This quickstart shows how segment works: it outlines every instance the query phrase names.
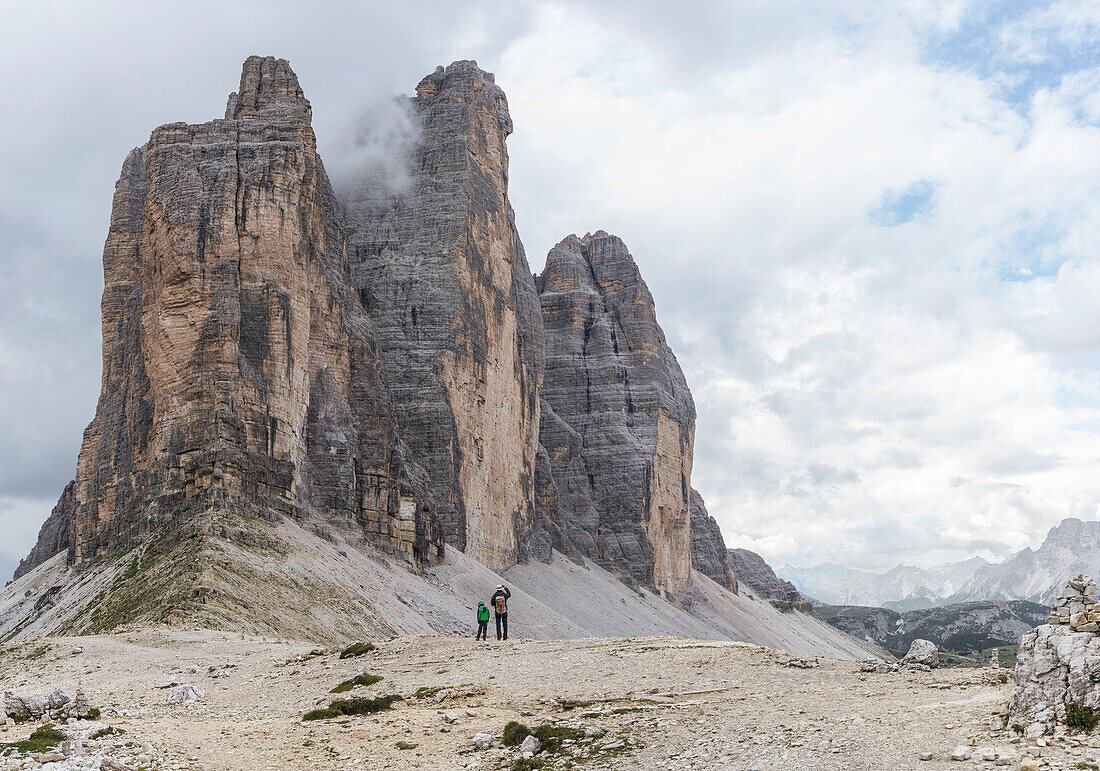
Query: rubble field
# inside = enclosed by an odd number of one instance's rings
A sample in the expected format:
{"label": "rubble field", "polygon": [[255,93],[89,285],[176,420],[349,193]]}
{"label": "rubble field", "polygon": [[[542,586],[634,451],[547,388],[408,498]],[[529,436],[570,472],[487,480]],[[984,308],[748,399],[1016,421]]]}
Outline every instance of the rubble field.
{"label": "rubble field", "polygon": [[73,737],[55,754],[23,753],[9,749],[44,724],[42,717],[0,726],[0,768],[95,769],[455,769],[604,768],[685,769],[919,769],[985,767],[1091,768],[1100,756],[1100,739],[1063,734],[1026,738],[1006,723],[1012,673],[995,669],[890,669],[857,662],[791,655],[743,643],[662,638],[488,641],[442,635],[401,637],[347,650],[212,631],[139,630],[89,637],[25,640],[0,647],[0,686],[14,697],[48,700],[54,690],[81,694],[98,716],[52,721]]}

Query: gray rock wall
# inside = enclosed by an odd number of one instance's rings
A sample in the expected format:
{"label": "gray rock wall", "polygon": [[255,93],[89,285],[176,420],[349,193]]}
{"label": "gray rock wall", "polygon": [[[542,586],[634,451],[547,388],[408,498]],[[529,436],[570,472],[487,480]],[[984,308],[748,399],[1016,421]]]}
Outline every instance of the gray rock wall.
{"label": "gray rock wall", "polygon": [[534,514],[534,490],[543,356],[542,325],[535,288],[507,196],[508,159],[505,141],[512,128],[504,93],[475,62],[458,61],[422,79],[411,105],[420,134],[410,155],[411,190],[394,193],[366,184],[355,186],[345,206],[352,229],[351,258],[362,301],[377,325],[399,419],[414,459],[428,471],[447,541],[494,569],[504,569],[520,560]]}
{"label": "gray rock wall", "polygon": [[690,491],[690,535],[692,564],[694,568],[731,591],[737,593],[737,580],[727,554],[727,549],[718,524],[708,513],[701,494],[693,488]]}
{"label": "gray rock wall", "polygon": [[1066,720],[1066,706],[1085,707],[1100,711],[1100,636],[1089,632],[1077,632],[1067,625],[1043,625],[1024,635],[1017,655],[1011,709],[1013,721],[1025,726],[1031,736],[1052,731],[1056,723]]}
{"label": "gray rock wall", "polygon": [[632,581],[672,593],[683,591],[691,578],[690,490],[695,410],[684,376],[657,322],[652,297],[623,241],[601,231],[584,237],[568,236],[549,253],[544,271],[537,279],[546,339],[546,366],[542,391],[543,409],[539,440],[547,454],[556,507],[546,531],[558,534],[563,552],[584,554]]}

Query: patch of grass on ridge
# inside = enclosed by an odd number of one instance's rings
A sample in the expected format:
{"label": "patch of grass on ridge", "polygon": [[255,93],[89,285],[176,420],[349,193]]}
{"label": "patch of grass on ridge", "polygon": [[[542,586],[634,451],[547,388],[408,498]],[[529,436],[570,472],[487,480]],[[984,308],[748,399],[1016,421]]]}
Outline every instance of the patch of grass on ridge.
{"label": "patch of grass on ridge", "polygon": [[0,745],[0,752],[5,755],[15,751],[25,754],[43,753],[60,744],[67,739],[66,734],[56,728],[51,723],[38,728],[25,740]]}
{"label": "patch of grass on ridge", "polygon": [[546,763],[543,759],[537,758],[520,758],[515,760],[511,767],[510,771],[536,771],[547,767]]}
{"label": "patch of grass on ridge", "polygon": [[360,656],[372,651],[376,649],[372,642],[366,642],[364,643],[356,643],[350,646],[340,653],[339,659],[345,659]]}
{"label": "patch of grass on ridge", "polygon": [[385,679],[381,676],[372,674],[360,674],[335,686],[330,692],[333,693],[343,693],[351,690],[357,686],[370,686]]}
{"label": "patch of grass on ridge", "polygon": [[584,737],[584,732],[579,729],[550,724],[539,725],[532,729],[516,721],[511,721],[505,726],[502,736],[502,743],[506,746],[518,746],[529,735],[535,736],[540,742],[544,751],[550,753],[557,753],[561,748],[563,740],[569,739],[576,740]]}
{"label": "patch of grass on ridge", "polygon": [[113,726],[109,726],[93,733],[90,738],[95,740],[118,734],[122,734],[126,731]]}

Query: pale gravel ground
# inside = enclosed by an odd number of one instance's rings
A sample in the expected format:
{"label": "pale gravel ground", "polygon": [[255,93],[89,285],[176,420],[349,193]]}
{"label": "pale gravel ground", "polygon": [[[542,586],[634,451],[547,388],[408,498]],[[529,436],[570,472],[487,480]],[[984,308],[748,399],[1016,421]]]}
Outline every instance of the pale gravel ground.
{"label": "pale gravel ground", "polygon": [[[272,641],[213,631],[148,630],[93,637],[25,641],[0,648],[0,688],[45,695],[53,686],[83,687],[93,704],[104,707],[104,720],[127,730],[124,740],[154,745],[152,767],[190,769],[440,769],[501,767],[501,750],[473,751],[469,739],[480,730],[499,735],[506,722],[562,722],[605,729],[608,736],[584,747],[626,738],[627,752],[611,759],[578,762],[577,768],[864,769],[992,768],[977,758],[962,764],[946,760],[953,747],[974,737],[983,746],[993,746],[988,729],[991,713],[1006,706],[1011,690],[986,670],[944,670],[927,673],[862,674],[855,663],[819,658],[810,670],[787,666],[788,654],[739,643],[652,638],[488,642],[450,636],[414,636],[380,643],[376,653],[341,661],[334,652],[300,662],[286,663],[312,647],[305,643]],[[352,694],[412,694],[421,687],[445,686],[449,689],[429,699],[409,700],[380,715],[302,723],[303,712],[332,698],[327,691],[362,667],[386,680]],[[175,679],[203,686],[207,699],[187,707],[165,705],[166,691],[157,687]],[[1059,768],[1084,760],[1084,748],[1072,754],[1048,747],[1043,750]],[[27,729],[9,726],[0,729],[0,742],[22,738]],[[597,701],[591,706],[563,711],[559,699]],[[1003,733],[996,742],[1006,751],[1020,752]],[[209,668],[228,665],[228,677],[211,678]],[[457,723],[446,725],[440,712],[455,711]],[[920,751],[934,752],[933,762],[919,761]],[[398,750],[398,741],[417,744],[416,749]],[[564,756],[549,767],[564,768]]]}

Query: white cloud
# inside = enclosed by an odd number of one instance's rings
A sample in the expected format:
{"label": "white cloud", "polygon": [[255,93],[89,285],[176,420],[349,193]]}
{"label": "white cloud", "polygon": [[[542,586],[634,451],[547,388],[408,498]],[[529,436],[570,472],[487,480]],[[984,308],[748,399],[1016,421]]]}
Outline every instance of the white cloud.
{"label": "white cloud", "polygon": [[[1080,73],[1056,88],[1038,89],[1024,111],[1005,99],[1001,81],[928,56],[925,37],[955,31],[974,10],[956,5],[910,5],[894,16],[856,5],[860,24],[801,28],[746,57],[710,58],[716,68],[661,67],[679,41],[640,47],[631,28],[607,23],[608,15],[545,10],[532,34],[509,48],[502,62],[518,131],[511,145],[515,205],[533,261],[564,233],[606,228],[630,244],[658,301],[658,312],[687,373],[699,409],[695,480],[731,543],[753,545],[778,562],[834,561],[871,567],[1006,553],[1030,542],[1063,516],[1093,512],[1100,497],[1100,448],[1094,371],[1075,358],[1098,337],[1093,287],[1100,277],[1093,235],[1100,226],[1100,146],[1096,129],[1080,117],[1095,110],[1095,78]],[[908,190],[927,196],[925,203],[903,216],[875,217],[883,205],[898,207]]]}

